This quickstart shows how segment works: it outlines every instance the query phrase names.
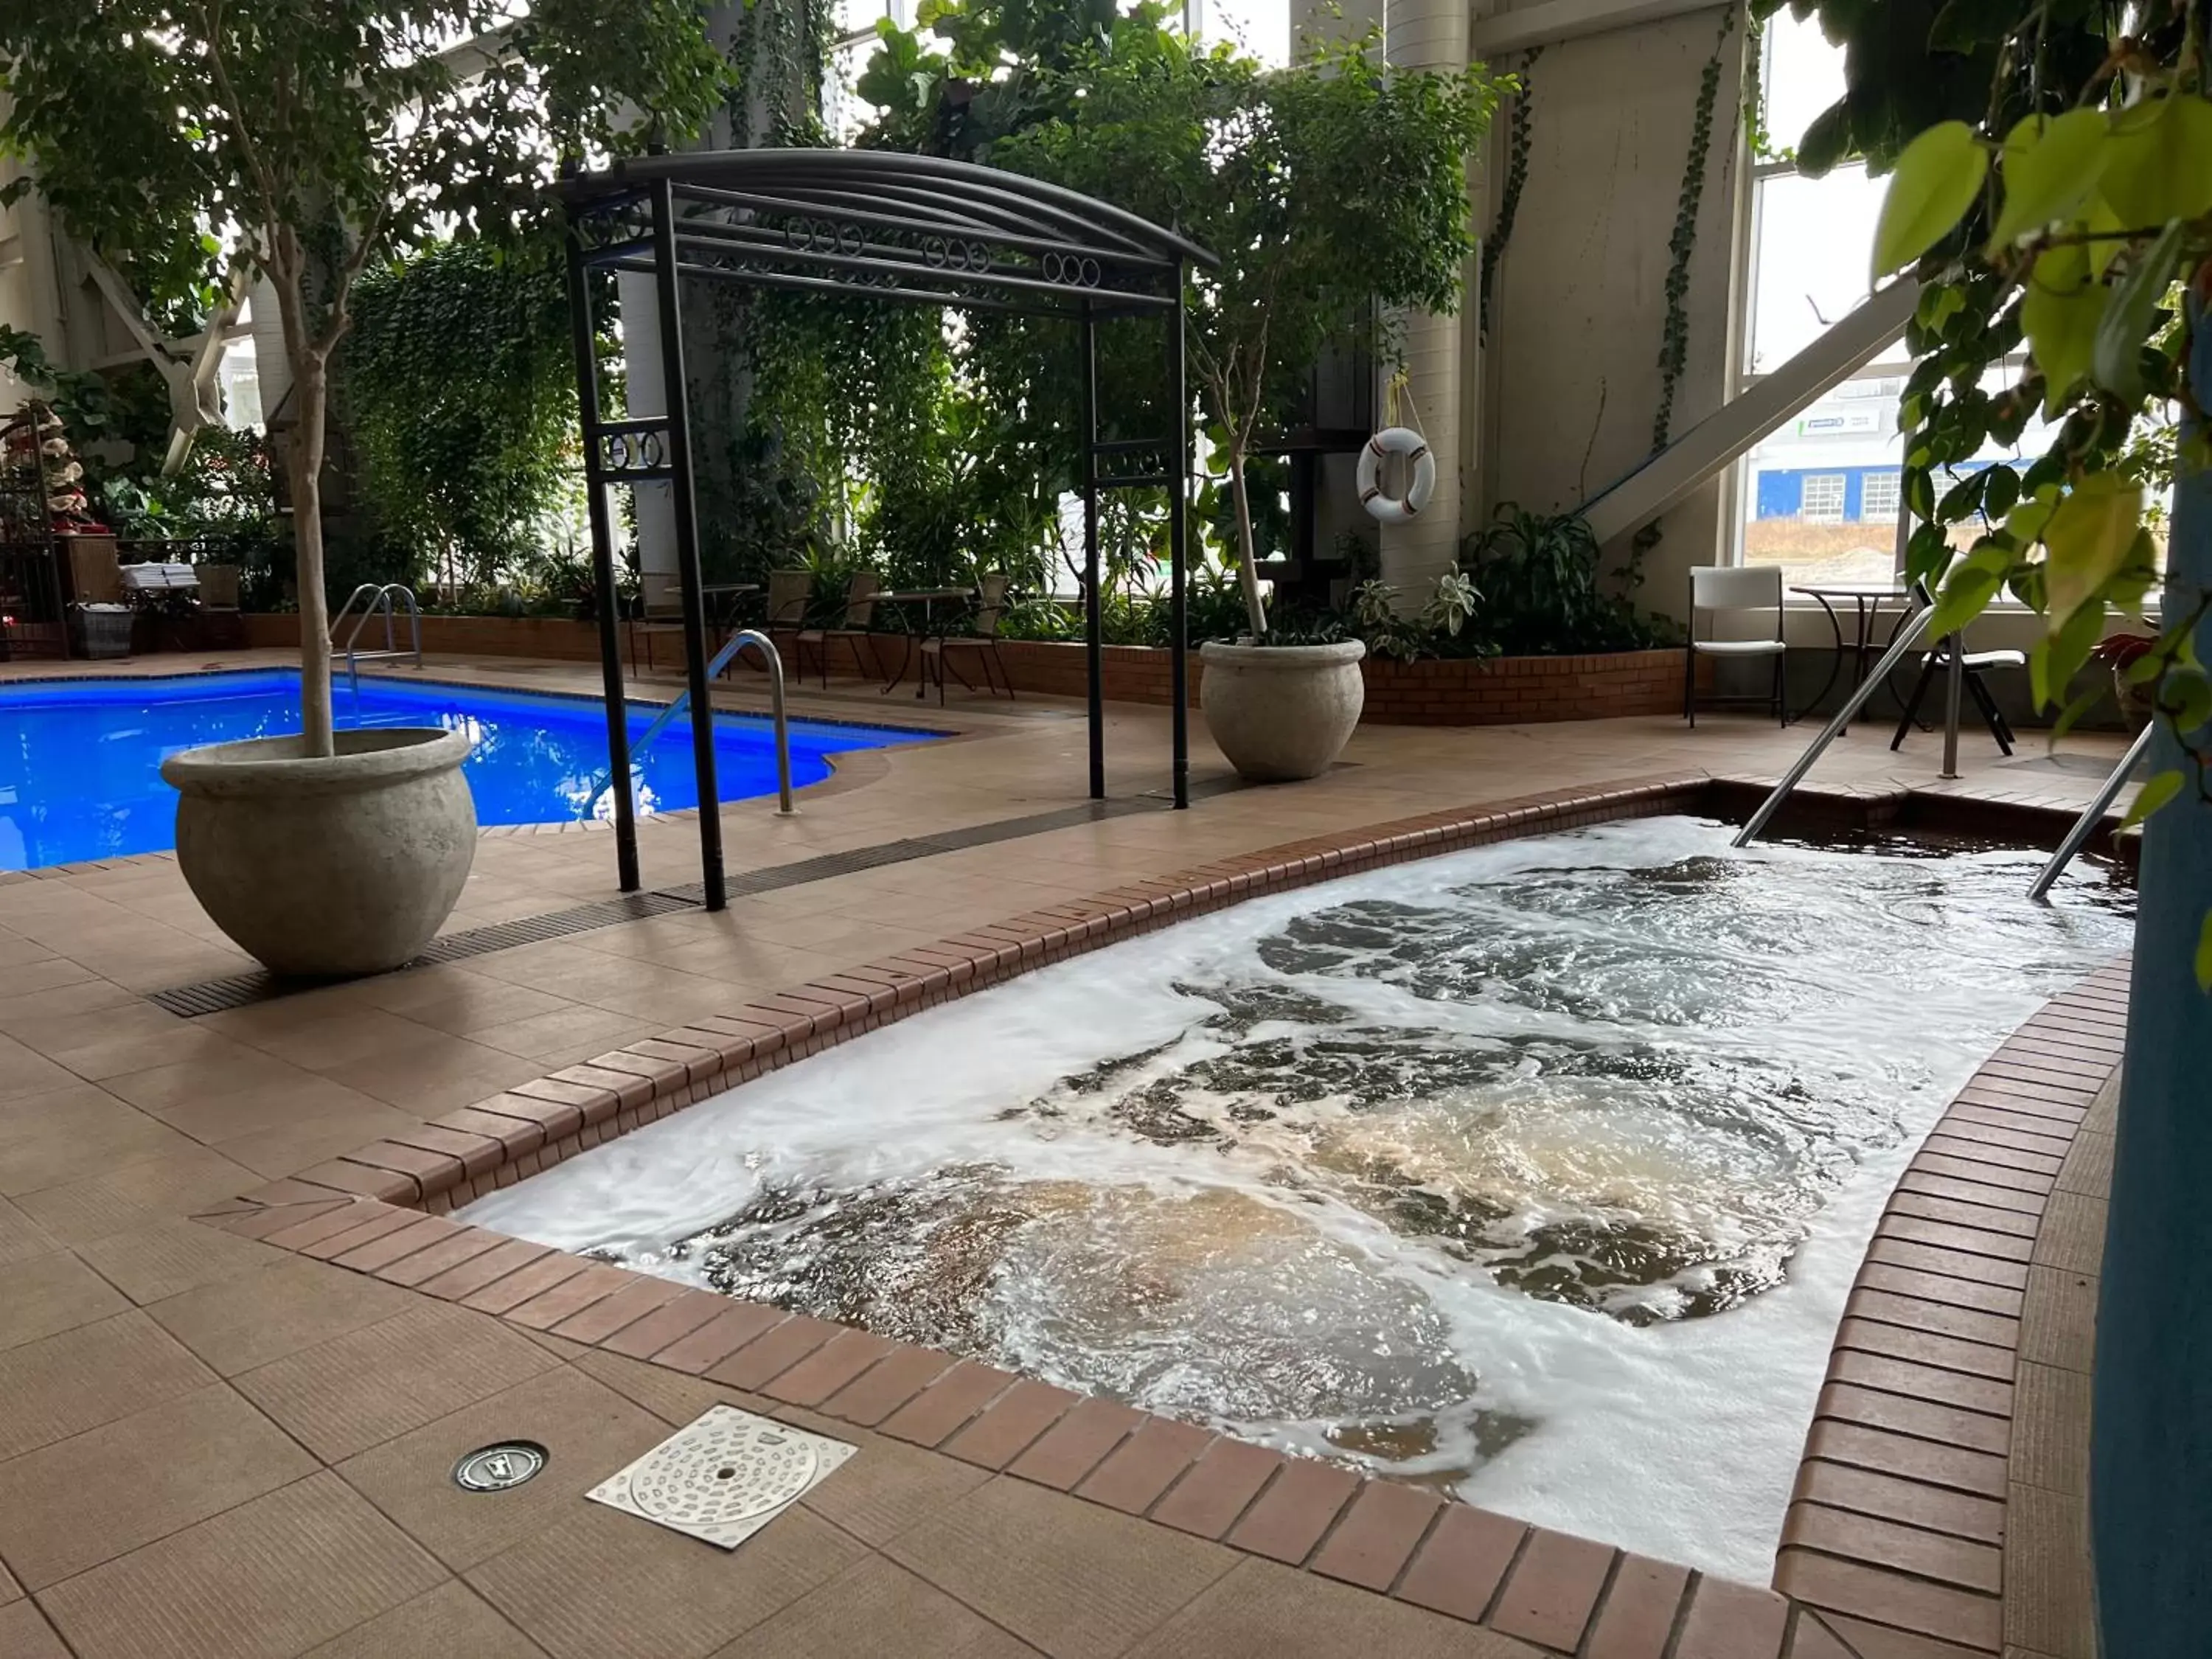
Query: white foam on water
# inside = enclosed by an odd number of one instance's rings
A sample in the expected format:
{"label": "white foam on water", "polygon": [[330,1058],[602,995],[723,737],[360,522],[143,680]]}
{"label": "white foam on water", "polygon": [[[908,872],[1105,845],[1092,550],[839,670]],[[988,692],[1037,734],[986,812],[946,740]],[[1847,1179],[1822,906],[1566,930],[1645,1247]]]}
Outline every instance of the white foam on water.
{"label": "white foam on water", "polygon": [[[2126,944],[2130,928],[2084,874],[2048,909],[2019,898],[2037,860],[2002,852],[1913,859],[1773,844],[1736,854],[1718,825],[1657,818],[1453,854],[1250,902],[1048,968],[789,1066],[477,1201],[465,1218],[563,1249],[604,1250],[668,1277],[708,1282],[696,1237],[769,1193],[942,1192],[1001,1206],[976,1346],[1004,1364],[1316,1455],[1345,1456],[1346,1423],[1425,1423],[1431,1438],[1363,1458],[1525,1518],[1753,1583],[1765,1583],[1838,1318],[1882,1204],[1916,1145],[1973,1066],[2042,1000]],[[1527,1293],[1492,1261],[1393,1218],[1358,1170],[1381,1165],[1421,1195],[1489,1204],[1498,1237],[1599,1217],[1713,1241],[1711,1260],[1657,1282],[1603,1291],[1598,1306]],[[1370,1085],[1304,1089],[1345,1037],[1417,1069],[1407,1087],[1378,1103]],[[1765,1262],[1767,1284],[1699,1316],[1676,1317],[1720,1267]],[[1319,1024],[1291,1009],[1224,1024],[1224,988],[1318,999]],[[1189,1139],[1149,1138],[1115,1113],[1163,1088]],[[1577,1073],[1577,1054],[1630,1055],[1656,1072]],[[786,1233],[753,1227],[754,1259],[784,1247]],[[1250,1080],[1255,1062],[1294,1088],[1273,1093]]]}

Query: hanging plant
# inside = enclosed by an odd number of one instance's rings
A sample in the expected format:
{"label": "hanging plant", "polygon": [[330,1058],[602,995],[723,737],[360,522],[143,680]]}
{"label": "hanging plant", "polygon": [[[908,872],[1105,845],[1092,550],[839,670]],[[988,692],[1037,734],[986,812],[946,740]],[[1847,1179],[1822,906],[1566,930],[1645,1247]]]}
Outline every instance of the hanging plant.
{"label": "hanging plant", "polygon": [[1519,89],[1514,96],[1509,123],[1509,160],[1494,229],[1483,244],[1479,278],[1478,324],[1480,335],[1486,340],[1494,276],[1510,239],[1527,177],[1532,145],[1533,104],[1532,68],[1544,51],[1540,45],[1525,54],[1513,77]]}
{"label": "hanging plant", "polygon": [[1689,325],[1686,305],[1705,180],[1711,153],[1718,90],[1728,42],[1736,24],[1736,9],[1732,6],[1723,13],[1713,52],[1702,73],[1669,250],[1670,262],[1664,288],[1665,311],[1658,364],[1662,376],[1658,403],[1654,419],[1651,452],[1656,454],[1670,441],[1674,404],[1678,385],[1687,362]]}

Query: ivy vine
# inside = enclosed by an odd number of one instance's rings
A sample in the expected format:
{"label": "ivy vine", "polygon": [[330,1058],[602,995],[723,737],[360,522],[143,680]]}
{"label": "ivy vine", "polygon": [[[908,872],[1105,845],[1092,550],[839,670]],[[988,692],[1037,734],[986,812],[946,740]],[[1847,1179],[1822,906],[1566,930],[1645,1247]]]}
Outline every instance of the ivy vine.
{"label": "ivy vine", "polygon": [[1478,322],[1480,335],[1486,340],[1494,275],[1510,238],[1527,176],[1532,146],[1533,105],[1532,69],[1544,49],[1540,45],[1525,54],[1514,76],[1518,86],[1509,122],[1509,159],[1494,228],[1484,243],[1480,260],[1478,296]]}
{"label": "ivy vine", "polygon": [[1689,325],[1686,306],[1703,191],[1711,146],[1719,85],[1729,40],[1736,25],[1736,9],[1733,5],[1724,10],[1711,56],[1703,70],[1693,118],[1692,132],[1678,198],[1676,217],[1669,245],[1670,264],[1665,283],[1665,312],[1658,362],[1662,376],[1659,399],[1654,419],[1651,453],[1656,454],[1669,442],[1676,388],[1687,362]]}
{"label": "ivy vine", "polygon": [[550,531],[577,498],[574,447],[577,416],[566,295],[560,271],[543,258],[507,255],[472,240],[440,245],[405,265],[364,276],[356,292],[355,321],[342,358],[343,404],[362,465],[362,491],[385,532],[415,546],[449,589],[491,584],[554,539]]}
{"label": "ivy vine", "polygon": [[832,0],[744,0],[737,15],[727,54],[734,73],[726,100],[735,147],[822,145],[829,142],[822,120],[822,94],[830,67],[834,25]]}

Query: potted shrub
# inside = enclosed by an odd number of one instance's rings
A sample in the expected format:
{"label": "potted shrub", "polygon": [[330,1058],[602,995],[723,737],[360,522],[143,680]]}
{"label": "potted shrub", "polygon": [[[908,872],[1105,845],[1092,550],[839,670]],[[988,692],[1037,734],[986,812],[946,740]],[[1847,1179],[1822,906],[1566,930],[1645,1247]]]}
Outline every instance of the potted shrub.
{"label": "potted shrub", "polygon": [[1216,742],[1243,775],[1267,781],[1315,776],[1334,762],[1358,722],[1364,696],[1361,641],[1291,644],[1271,634],[1257,575],[1246,466],[1256,432],[1295,402],[1310,367],[1328,343],[1360,338],[1388,353],[1392,341],[1373,325],[1380,307],[1451,311],[1473,247],[1465,170],[1494,110],[1500,86],[1477,64],[1456,74],[1393,70],[1378,58],[1376,36],[1346,43],[1307,40],[1309,54],[1291,68],[1269,72],[1250,59],[1163,31],[1149,52],[1090,53],[1063,72],[1082,88],[1058,116],[994,144],[989,160],[1096,195],[1182,233],[1220,256],[1218,270],[1194,274],[1187,295],[1190,362],[1212,443],[1229,476],[1248,633],[1202,645],[1204,717]]}
{"label": "potted shrub", "polygon": [[29,163],[0,200],[38,188],[70,228],[161,301],[228,294],[256,278],[275,296],[290,375],[289,470],[302,646],[301,732],[184,752],[164,763],[163,775],[180,791],[177,853],[187,881],[219,927],[275,970],[319,976],[397,967],[419,952],[457,901],[474,854],[476,816],[460,769],[471,739],[440,727],[333,732],[321,501],[330,364],[350,324],[356,282],[371,264],[423,245],[434,230],[514,238],[544,226],[542,191],[552,154],[623,149],[650,133],[694,131],[717,102],[727,70],[686,0],[574,0],[517,17],[495,0],[243,0],[213,8],[161,0],[113,0],[92,11],[71,4],[9,7],[0,18],[0,153]]}

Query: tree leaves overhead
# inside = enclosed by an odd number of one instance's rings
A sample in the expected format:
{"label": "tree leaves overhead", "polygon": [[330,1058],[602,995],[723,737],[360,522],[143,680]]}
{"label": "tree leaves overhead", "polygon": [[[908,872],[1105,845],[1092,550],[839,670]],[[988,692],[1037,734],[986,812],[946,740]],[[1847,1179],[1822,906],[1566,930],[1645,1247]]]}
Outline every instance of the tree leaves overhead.
{"label": "tree leaves overhead", "polygon": [[2096,187],[2110,153],[2106,147],[2107,122],[2102,111],[2079,107],[2054,118],[2032,114],[2015,125],[2004,143],[2002,159],[2002,205],[1990,238],[1991,252],[2008,247],[2027,234],[2074,216],[2087,202]]}
{"label": "tree leaves overhead", "polygon": [[2100,191],[2119,227],[2136,229],[2162,225],[2172,219],[2193,219],[2212,212],[2212,104],[2196,95],[2172,94],[2148,99],[2115,115]]}

